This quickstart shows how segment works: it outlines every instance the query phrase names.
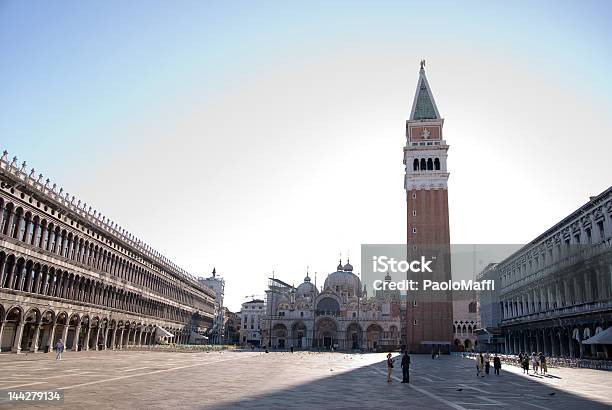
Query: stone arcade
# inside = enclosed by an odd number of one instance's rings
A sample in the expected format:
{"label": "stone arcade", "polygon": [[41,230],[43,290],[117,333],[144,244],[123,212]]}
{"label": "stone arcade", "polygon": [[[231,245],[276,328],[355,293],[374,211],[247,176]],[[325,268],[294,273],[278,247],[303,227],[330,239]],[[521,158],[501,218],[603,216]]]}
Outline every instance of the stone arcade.
{"label": "stone arcade", "polygon": [[204,332],[212,324],[214,293],[168,259],[90,207],[35,174],[33,169],[28,174],[25,162],[18,167],[16,157],[9,161],[6,150],[0,160],[0,348],[2,352],[51,351],[56,341],[62,337],[67,349],[78,350],[120,349],[125,346],[153,344],[159,336],[177,343],[187,343],[194,334]]}
{"label": "stone arcade", "polygon": [[547,355],[579,358],[590,357],[612,357],[610,345],[582,343],[588,339],[612,326],[612,187],[599,195],[593,197],[584,205],[493,268],[494,273],[501,283],[498,305],[500,312],[505,352],[512,353],[541,351]]}

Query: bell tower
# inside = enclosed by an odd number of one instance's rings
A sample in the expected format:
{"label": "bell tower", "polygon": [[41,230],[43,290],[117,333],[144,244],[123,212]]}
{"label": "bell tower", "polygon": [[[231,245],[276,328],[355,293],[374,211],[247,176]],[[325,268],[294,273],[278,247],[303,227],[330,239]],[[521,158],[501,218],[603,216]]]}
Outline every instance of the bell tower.
{"label": "bell tower", "polygon": [[[405,178],[404,183],[407,205],[407,252],[410,258],[428,253],[437,254],[436,268],[433,273],[419,279],[430,279],[434,281],[447,281],[451,279],[450,264],[450,238],[449,229],[447,156],[449,147],[444,139],[443,130],[444,120],[440,115],[425,73],[425,60],[420,63],[419,77],[410,116],[406,123],[406,145],[404,149]],[[422,290],[409,292],[406,310],[406,339],[408,350],[430,353],[431,349],[445,351],[450,349],[453,335],[452,302],[450,291],[426,291]],[[407,279],[417,279],[415,276]]]}

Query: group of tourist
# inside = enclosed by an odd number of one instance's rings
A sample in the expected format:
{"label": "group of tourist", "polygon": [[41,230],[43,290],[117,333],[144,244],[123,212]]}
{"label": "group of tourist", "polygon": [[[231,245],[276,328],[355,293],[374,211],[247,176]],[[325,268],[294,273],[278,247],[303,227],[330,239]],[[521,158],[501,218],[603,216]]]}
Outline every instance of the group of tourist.
{"label": "group of tourist", "polygon": [[[491,356],[488,352],[484,353],[480,352],[476,358],[477,377],[484,377],[490,373],[491,360]],[[501,360],[496,352],[492,358],[494,371],[496,375],[500,375],[501,364]]]}
{"label": "group of tourist", "polygon": [[540,372],[540,374],[547,374],[547,369],[546,356],[542,352],[536,353],[534,352],[530,355],[526,353],[521,352],[518,356],[518,361],[523,370],[523,374],[529,374],[530,364],[533,369],[534,374],[538,374],[538,369]]}

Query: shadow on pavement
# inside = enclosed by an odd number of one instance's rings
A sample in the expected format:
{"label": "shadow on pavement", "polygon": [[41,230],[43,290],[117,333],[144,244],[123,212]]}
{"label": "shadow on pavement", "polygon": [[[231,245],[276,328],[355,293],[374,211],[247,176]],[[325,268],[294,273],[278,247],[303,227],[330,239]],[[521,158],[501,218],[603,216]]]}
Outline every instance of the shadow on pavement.
{"label": "shadow on pavement", "polygon": [[[306,383],[270,392],[206,407],[214,409],[370,409],[489,409],[493,408],[548,409],[611,409],[608,405],[573,394],[538,381],[542,376],[525,377],[505,371],[499,376],[476,377],[474,362],[464,358],[444,356],[432,362],[427,355],[412,355],[411,384],[401,384],[401,372],[398,359],[393,371],[394,379],[392,383],[386,383],[386,362],[384,361],[344,372],[331,369],[328,376]],[[243,380],[238,374],[234,383],[245,386],[249,383],[266,383],[265,373],[260,380]],[[294,372],[300,372],[300,367],[296,366]],[[550,374],[548,378],[561,378]],[[282,360],[291,360],[286,355]]]}

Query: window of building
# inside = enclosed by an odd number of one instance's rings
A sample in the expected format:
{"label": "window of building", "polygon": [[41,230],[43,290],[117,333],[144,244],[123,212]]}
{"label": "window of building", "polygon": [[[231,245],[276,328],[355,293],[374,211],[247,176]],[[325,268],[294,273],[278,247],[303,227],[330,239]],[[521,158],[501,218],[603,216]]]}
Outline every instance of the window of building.
{"label": "window of building", "polygon": [[598,229],[599,233],[599,239],[602,240],[604,239],[605,235],[604,229],[604,225],[603,221],[598,221],[597,224]]}
{"label": "window of building", "polygon": [[592,243],[592,235],[590,227],[589,229],[588,227],[585,231],[587,238],[587,243],[590,244]]}
{"label": "window of building", "polygon": [[413,216],[416,216],[416,210],[413,210],[412,212]]}
{"label": "window of building", "polygon": [[416,307],[417,306],[417,302],[415,299],[413,302],[413,307]]}
{"label": "window of building", "polygon": [[413,234],[416,234],[417,232],[417,228],[413,228],[412,231]]}
{"label": "window of building", "polygon": [[416,194],[414,191],[412,194],[412,198],[415,199],[416,199]]}
{"label": "window of building", "polygon": [[415,318],[413,321],[413,326],[417,326],[417,321]]}
{"label": "window of building", "polygon": [[352,312],[352,317],[355,318],[356,316],[356,312]]}

